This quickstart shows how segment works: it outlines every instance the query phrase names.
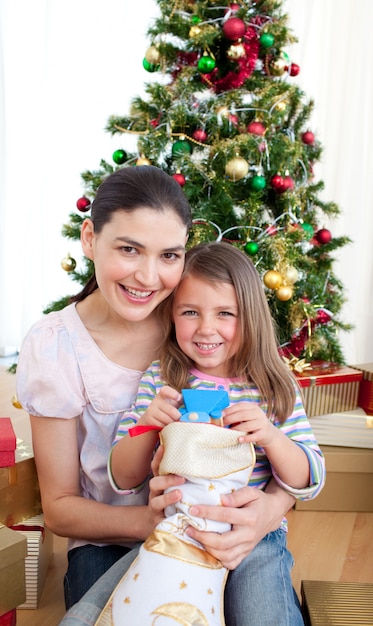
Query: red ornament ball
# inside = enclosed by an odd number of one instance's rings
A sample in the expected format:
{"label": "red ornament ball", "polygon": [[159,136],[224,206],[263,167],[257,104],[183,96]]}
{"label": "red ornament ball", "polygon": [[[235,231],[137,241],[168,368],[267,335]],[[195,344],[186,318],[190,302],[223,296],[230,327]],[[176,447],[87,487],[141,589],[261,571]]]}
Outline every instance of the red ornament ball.
{"label": "red ornament ball", "polygon": [[265,127],[262,123],[257,121],[252,121],[254,122],[249,123],[247,127],[247,131],[252,134],[254,135],[263,136],[265,133],[266,128]]}
{"label": "red ornament ball", "polygon": [[291,63],[289,72],[291,77],[292,75],[293,77],[298,75],[300,71],[300,69],[299,65],[295,64],[296,63]]}
{"label": "red ornament ball", "polygon": [[244,21],[237,17],[232,17],[225,22],[223,26],[223,33],[226,38],[231,41],[235,41],[243,37],[244,33],[245,35],[246,27]]}
{"label": "red ornament ball", "polygon": [[283,177],[279,174],[275,174],[271,179],[271,185],[274,190],[280,193],[281,193],[283,189],[284,181]]}
{"label": "red ornament ball", "polygon": [[87,212],[90,208],[91,202],[87,197],[83,196],[77,200],[76,205],[79,211],[83,212]]}
{"label": "red ornament ball", "polygon": [[174,174],[173,173],[172,177],[181,187],[185,185],[186,181],[184,175],[178,172]]}
{"label": "red ornament ball", "polygon": [[207,134],[205,130],[203,129],[197,129],[192,133],[192,137],[197,141],[203,143],[205,142],[207,138]]}
{"label": "red ornament ball", "polygon": [[318,243],[321,244],[325,244],[329,243],[332,239],[332,235],[330,231],[326,228],[322,228],[316,232],[315,237]]}
{"label": "red ornament ball", "polygon": [[283,182],[282,191],[284,191],[293,190],[295,185],[294,181],[291,176],[287,175],[283,178]]}
{"label": "red ornament ball", "polygon": [[310,131],[305,131],[301,136],[302,142],[307,145],[311,145],[314,143],[315,139],[315,134]]}

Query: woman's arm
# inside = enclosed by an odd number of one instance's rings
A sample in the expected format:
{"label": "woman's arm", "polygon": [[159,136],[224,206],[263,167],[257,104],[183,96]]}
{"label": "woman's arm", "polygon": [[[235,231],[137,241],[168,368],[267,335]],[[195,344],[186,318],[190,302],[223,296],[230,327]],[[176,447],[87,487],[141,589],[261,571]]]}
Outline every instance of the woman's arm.
{"label": "woman's arm", "polygon": [[79,476],[80,468],[77,440],[77,419],[59,419],[30,416],[32,429],[33,445],[41,493],[43,510],[47,526],[58,535],[106,543],[116,543],[126,541],[143,540],[148,536],[157,522],[156,514],[150,506],[114,506],[93,501],[81,496]]}

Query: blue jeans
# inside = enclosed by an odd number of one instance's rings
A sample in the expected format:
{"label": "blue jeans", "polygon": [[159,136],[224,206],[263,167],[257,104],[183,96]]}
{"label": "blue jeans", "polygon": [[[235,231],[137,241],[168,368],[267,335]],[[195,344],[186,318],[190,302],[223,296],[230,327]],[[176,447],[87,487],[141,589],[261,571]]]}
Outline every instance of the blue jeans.
{"label": "blue jeans", "polygon": [[[298,599],[293,589],[290,574],[293,563],[293,559],[286,547],[286,534],[281,529],[267,535],[235,570],[229,573],[225,593],[225,612],[226,626],[304,626]],[[82,600],[73,606],[60,623],[60,626],[93,626],[121,578],[137,554],[138,548],[133,550],[110,568],[108,572],[86,593]]]}
{"label": "blue jeans", "polygon": [[70,608],[81,599],[83,595],[87,592],[98,579],[110,569],[112,565],[128,553],[131,549],[118,545],[97,546],[89,544],[68,551],[68,568],[64,578],[64,587],[65,603],[66,609]]}

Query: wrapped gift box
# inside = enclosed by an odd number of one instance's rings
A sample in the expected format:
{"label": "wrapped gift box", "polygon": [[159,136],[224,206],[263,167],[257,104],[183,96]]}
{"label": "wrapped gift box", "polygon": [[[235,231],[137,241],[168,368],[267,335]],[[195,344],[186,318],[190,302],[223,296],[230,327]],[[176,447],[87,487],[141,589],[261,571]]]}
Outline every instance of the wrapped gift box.
{"label": "wrapped gift box", "polygon": [[10,417],[0,417],[0,467],[11,466],[15,464],[15,460],[16,438]]}
{"label": "wrapped gift box", "polygon": [[301,584],[302,607],[306,626],[348,626],[357,625],[368,626],[373,624],[373,585],[369,583],[314,581],[303,580]]}
{"label": "wrapped gift box", "polygon": [[24,601],[26,597],[25,584],[25,559],[27,552],[27,541],[25,537],[1,524],[0,527],[0,616],[11,611]]}
{"label": "wrapped gift box", "polygon": [[369,416],[362,408],[358,407],[351,411],[342,412],[312,417],[310,421],[313,431],[319,444],[342,446],[356,448],[368,448],[373,449],[373,416]]}
{"label": "wrapped gift box", "polygon": [[0,523],[11,526],[42,512],[41,506],[40,493],[32,447],[22,440],[17,439],[17,446],[15,456],[15,466],[0,468]]}
{"label": "wrapped gift box", "polygon": [[358,406],[363,408],[368,415],[373,415],[373,363],[368,364],[354,365],[353,367],[363,372],[363,377],[360,386],[358,400]]}
{"label": "wrapped gift box", "polygon": [[0,626],[16,626],[16,609],[12,609],[14,610],[7,612],[7,613],[0,616]]}
{"label": "wrapped gift box", "polygon": [[341,367],[332,363],[314,362],[309,369],[305,370],[301,373],[297,373],[297,378],[302,390],[304,404],[308,417],[326,414],[334,412],[340,412],[352,410],[357,407],[360,382],[363,376],[362,372],[356,369],[348,367]]}
{"label": "wrapped gift box", "polygon": [[326,483],[324,488],[314,500],[306,501],[296,500],[295,510],[330,511],[352,511],[373,512],[373,451],[365,448],[354,448],[334,446],[320,446],[320,447],[325,457],[326,467]]}
{"label": "wrapped gift box", "polygon": [[46,576],[53,552],[53,535],[49,529],[45,527],[43,515],[38,515],[13,527],[18,533],[26,538],[27,542],[27,556],[25,560],[26,590],[26,601],[19,606],[18,609],[35,609],[38,607]]}

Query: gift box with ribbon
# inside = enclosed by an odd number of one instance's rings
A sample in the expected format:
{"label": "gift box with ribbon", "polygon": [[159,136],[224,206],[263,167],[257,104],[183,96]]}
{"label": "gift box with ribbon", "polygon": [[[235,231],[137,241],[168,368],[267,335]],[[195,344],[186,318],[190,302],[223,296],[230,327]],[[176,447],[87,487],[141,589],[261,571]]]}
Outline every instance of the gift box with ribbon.
{"label": "gift box with ribbon", "polygon": [[304,404],[308,417],[352,410],[357,408],[358,401],[359,387],[363,376],[362,372],[354,368],[346,367],[333,363],[319,361],[315,361],[308,364],[308,367],[300,371],[295,371],[299,383],[302,389]]}
{"label": "gift box with ribbon", "polygon": [[358,406],[362,408],[369,415],[373,416],[373,363],[369,363],[367,364],[362,364],[354,365],[353,367],[363,372],[363,376],[361,381],[358,399]]}
{"label": "gift box with ribbon", "polygon": [[26,601],[16,608],[20,609],[34,609],[38,608],[40,599],[53,550],[53,535],[45,525],[43,515],[38,515],[11,527],[26,538],[27,542],[27,556],[25,560],[26,590]]}
{"label": "gift box with ribbon", "polygon": [[41,504],[40,493],[34,457],[31,445],[18,438],[15,454],[15,464],[11,466],[0,468],[0,523],[11,526],[38,514],[42,513]]}

